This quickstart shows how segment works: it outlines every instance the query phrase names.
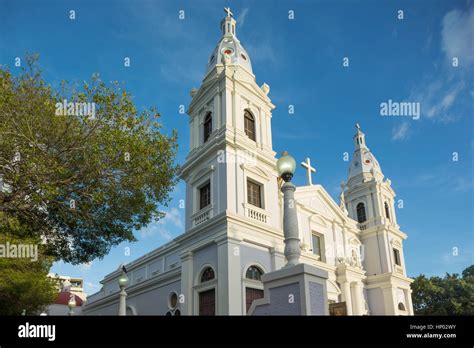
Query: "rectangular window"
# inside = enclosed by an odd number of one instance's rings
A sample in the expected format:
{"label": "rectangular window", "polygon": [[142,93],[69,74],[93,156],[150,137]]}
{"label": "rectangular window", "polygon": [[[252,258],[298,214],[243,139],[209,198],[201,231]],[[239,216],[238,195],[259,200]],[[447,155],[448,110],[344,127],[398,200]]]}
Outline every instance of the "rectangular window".
{"label": "rectangular window", "polygon": [[313,254],[319,256],[319,260],[322,261],[323,261],[322,249],[323,249],[323,238],[322,236],[317,234],[313,234],[312,237],[312,246]]}
{"label": "rectangular window", "polygon": [[247,193],[248,203],[263,209],[262,198],[262,186],[259,184],[250,180],[247,180]]}
{"label": "rectangular window", "polygon": [[393,249],[394,259],[396,265],[401,266],[401,264],[400,253],[398,249]]}
{"label": "rectangular window", "polygon": [[211,202],[211,191],[210,182],[208,182],[202,186],[199,190],[200,198],[200,209],[202,209],[209,205]]}
{"label": "rectangular window", "polygon": [[247,110],[245,110],[244,115],[244,129],[246,134],[251,140],[256,141],[255,121],[255,117]]}
{"label": "rectangular window", "polygon": [[212,132],[212,114],[210,113],[209,112],[206,116],[203,127],[204,135],[203,133],[203,138],[204,144],[208,140]]}

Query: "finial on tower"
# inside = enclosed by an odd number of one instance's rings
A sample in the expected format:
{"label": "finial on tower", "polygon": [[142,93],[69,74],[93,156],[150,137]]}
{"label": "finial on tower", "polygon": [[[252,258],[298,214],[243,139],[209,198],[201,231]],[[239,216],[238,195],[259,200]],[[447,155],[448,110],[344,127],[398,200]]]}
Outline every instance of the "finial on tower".
{"label": "finial on tower", "polygon": [[365,142],[365,136],[363,132],[361,130],[360,124],[356,122],[355,127],[357,130],[355,136],[354,134],[354,139],[356,147],[356,148],[365,147],[366,147]]}
{"label": "finial on tower", "polygon": [[235,37],[236,33],[236,21],[233,17],[233,13],[231,11],[229,7],[225,7],[223,12],[226,12],[226,16],[222,19],[221,24],[222,32],[224,36],[229,37]]}
{"label": "finial on tower", "polygon": [[233,17],[233,13],[231,12],[230,7],[224,7],[224,11],[226,12],[228,18],[229,17]]}

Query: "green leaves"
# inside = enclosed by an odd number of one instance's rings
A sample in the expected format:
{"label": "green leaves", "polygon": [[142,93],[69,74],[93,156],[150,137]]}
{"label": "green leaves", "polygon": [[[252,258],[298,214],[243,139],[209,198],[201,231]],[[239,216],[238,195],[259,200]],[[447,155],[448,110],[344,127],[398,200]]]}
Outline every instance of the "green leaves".
{"label": "green leaves", "polygon": [[444,278],[436,277],[427,278],[423,275],[417,276],[411,286],[412,290],[413,303],[415,314],[422,315],[474,315],[474,277],[473,275],[474,265],[465,269],[461,277],[457,274],[449,274],[448,272]]}
{"label": "green leaves", "polygon": [[8,243],[18,245],[34,245],[38,246],[39,254],[38,260],[33,262],[28,258],[0,258],[0,315],[20,315],[24,309],[28,315],[35,314],[45,309],[47,305],[52,304],[57,294],[57,290],[53,281],[47,277],[48,271],[52,264],[53,259],[44,255],[41,245],[38,240],[27,238],[16,238],[2,234],[0,234],[0,244],[5,247]]}
{"label": "green leaves", "polygon": [[[134,241],[133,231],[162,216],[158,207],[165,206],[169,201],[169,194],[176,182],[177,168],[174,164],[177,148],[177,134],[165,135],[160,133],[159,115],[154,108],[139,113],[133,103],[131,96],[117,84],[107,85],[96,76],[76,90],[63,83],[61,91],[53,91],[42,79],[33,59],[28,69],[15,78],[6,70],[0,68],[0,175],[9,189],[0,193],[0,212],[7,218],[15,218],[29,237],[46,239],[46,253],[58,259],[77,264],[90,261],[107,254],[111,247],[125,241]],[[64,105],[65,101],[77,108],[78,103],[94,103],[95,115],[79,113],[72,115],[58,112],[58,103]],[[18,151],[22,159],[15,162],[13,158]],[[8,229],[7,233],[25,233]]]}

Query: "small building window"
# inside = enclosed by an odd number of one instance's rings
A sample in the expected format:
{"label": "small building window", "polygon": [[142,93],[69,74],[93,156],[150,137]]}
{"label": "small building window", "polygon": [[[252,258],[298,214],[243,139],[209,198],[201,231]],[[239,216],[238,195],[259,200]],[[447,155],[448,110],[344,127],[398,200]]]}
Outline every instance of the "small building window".
{"label": "small building window", "polygon": [[244,125],[245,133],[251,140],[256,141],[255,123],[255,119],[253,115],[247,110],[245,110],[244,115]]}
{"label": "small building window", "polygon": [[199,190],[200,200],[200,209],[202,209],[211,204],[211,191],[210,182],[208,182],[202,186]]}
{"label": "small building window", "polygon": [[362,223],[366,221],[366,214],[365,207],[364,203],[360,202],[362,203],[357,204],[356,208],[357,212],[357,218],[359,223]]}
{"label": "small building window", "polygon": [[390,219],[389,207],[387,202],[385,202],[384,205],[386,218]]}
{"label": "small building window", "polygon": [[394,260],[395,264],[399,266],[401,266],[400,252],[399,250],[394,248],[393,250]]}
{"label": "small building window", "polygon": [[215,275],[214,271],[211,267],[207,267],[203,272],[200,279],[201,283],[209,281],[215,279]]}
{"label": "small building window", "polygon": [[261,281],[261,278],[264,273],[259,267],[255,266],[251,266],[247,269],[246,274],[246,278],[249,279]]}
{"label": "small building window", "polygon": [[322,252],[323,246],[323,238],[321,235],[312,233],[312,250],[313,254],[319,256],[319,260],[322,261],[323,261],[323,256]]}
{"label": "small building window", "polygon": [[210,112],[209,111],[206,115],[204,122],[203,130],[204,130],[203,138],[205,143],[209,138],[212,131],[212,113]]}
{"label": "small building window", "polygon": [[407,310],[405,309],[405,305],[401,302],[399,303],[398,304],[398,309],[402,311],[403,311]]}
{"label": "small building window", "polygon": [[262,185],[248,179],[247,182],[247,193],[248,203],[263,209],[262,194]]}

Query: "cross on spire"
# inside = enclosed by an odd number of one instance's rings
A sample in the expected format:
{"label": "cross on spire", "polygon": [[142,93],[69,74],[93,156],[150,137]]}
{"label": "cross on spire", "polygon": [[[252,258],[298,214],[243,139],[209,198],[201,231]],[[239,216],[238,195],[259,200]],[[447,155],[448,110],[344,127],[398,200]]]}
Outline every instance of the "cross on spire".
{"label": "cross on spire", "polygon": [[315,173],[316,171],[317,170],[313,167],[311,167],[311,165],[310,158],[306,158],[306,162],[301,162],[301,166],[307,169],[307,175],[308,185],[310,186],[314,185],[312,183],[312,173]]}
{"label": "cross on spire", "polygon": [[233,13],[231,12],[230,7],[224,7],[224,11],[227,13],[227,17],[233,17]]}

